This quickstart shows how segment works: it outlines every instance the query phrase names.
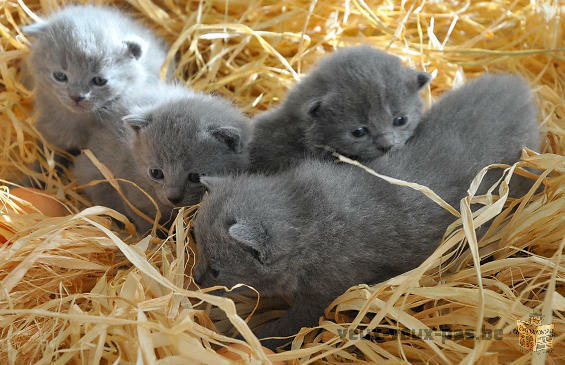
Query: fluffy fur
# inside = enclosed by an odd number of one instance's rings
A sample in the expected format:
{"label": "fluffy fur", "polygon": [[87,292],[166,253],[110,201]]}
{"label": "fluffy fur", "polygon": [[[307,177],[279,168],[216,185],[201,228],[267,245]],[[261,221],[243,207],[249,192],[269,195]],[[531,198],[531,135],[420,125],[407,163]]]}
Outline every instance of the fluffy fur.
{"label": "fluffy fur", "polygon": [[[294,297],[294,305],[282,318],[268,324],[258,332],[259,337],[293,335],[303,326],[312,326],[332,300],[354,284],[380,282],[417,266],[434,250],[453,217],[422,194],[409,188],[393,185],[367,174],[359,168],[322,161],[305,160],[299,166],[276,175],[265,176],[259,175],[202,179],[210,190],[201,207],[193,224],[198,251],[198,259],[194,274],[196,282],[205,287],[243,283],[253,286],[264,296],[279,295]],[[518,157],[522,146],[538,147],[539,132],[530,91],[520,79],[507,76],[487,76],[449,93],[426,113],[412,143],[382,159],[375,160],[373,167],[394,176],[428,185],[452,203],[463,197],[470,182],[481,167],[496,162],[514,162]],[[271,347],[277,342],[266,342]]]}
{"label": "fluffy fur", "polygon": [[67,6],[68,7],[51,15],[43,21],[24,27],[24,32],[33,39],[29,61],[30,70],[34,78],[37,118],[36,127],[48,142],[65,150],[76,150],[86,147],[92,128],[100,127],[102,119],[111,119],[123,114],[128,103],[121,100],[123,96],[149,88],[158,81],[160,69],[166,54],[166,46],[150,31],[116,9],[94,5]]}
{"label": "fluffy fur", "polygon": [[285,101],[274,109],[258,116],[255,120],[255,130],[251,147],[252,168],[257,171],[273,171],[290,167],[294,163],[308,155],[325,156],[328,150],[336,151],[361,161],[368,161],[381,156],[391,149],[401,148],[420,122],[423,104],[419,91],[431,80],[429,74],[404,67],[397,57],[367,46],[342,49],[322,60],[307,77],[291,89]]}
{"label": "fluffy fur", "polygon": [[[411,180],[417,178],[418,182],[441,194],[444,199],[457,208],[459,199],[464,195],[472,177],[488,164],[495,163],[511,164],[519,160],[522,146],[526,146],[539,151],[540,143],[539,127],[536,118],[536,110],[530,88],[520,77],[502,74],[496,75],[486,74],[445,95],[425,113],[422,121],[411,138],[401,151],[392,152],[380,159],[375,160],[368,165],[382,173],[402,179]],[[512,181],[511,192],[519,197],[531,184],[529,180],[515,176]],[[502,169],[490,170],[481,185],[482,193],[500,178]]]}
{"label": "fluffy fur", "polygon": [[[149,194],[158,205],[164,223],[170,220],[172,211],[175,207],[193,205],[199,202],[205,190],[199,180],[202,175],[219,175],[245,169],[248,164],[247,146],[249,131],[249,121],[228,101],[223,98],[196,93],[173,86],[172,90],[155,90],[155,95],[161,95],[152,106],[142,108],[123,118],[128,126],[111,134],[100,131],[93,135],[88,147],[112,172],[114,176],[132,181]],[[146,232],[152,225],[138,215],[123,202],[116,191],[107,182],[83,189],[93,203],[110,207],[127,215],[135,224],[140,232]],[[103,179],[102,175],[84,154],[75,159],[73,171],[78,183],[83,185],[93,180]],[[151,218],[155,217],[156,210],[152,202],[131,184],[119,183],[129,201]]]}

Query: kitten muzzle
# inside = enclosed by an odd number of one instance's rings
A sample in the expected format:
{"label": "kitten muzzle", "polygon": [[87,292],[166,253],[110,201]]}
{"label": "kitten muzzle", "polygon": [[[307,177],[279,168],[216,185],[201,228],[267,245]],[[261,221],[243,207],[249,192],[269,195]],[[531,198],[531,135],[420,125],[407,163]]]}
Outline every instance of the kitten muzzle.
{"label": "kitten muzzle", "polygon": [[379,151],[384,154],[391,150],[394,146],[395,142],[393,133],[391,132],[386,132],[376,137],[375,143]]}
{"label": "kitten muzzle", "polygon": [[85,98],[85,96],[80,94],[72,94],[68,96],[78,105],[81,101],[83,101]]}

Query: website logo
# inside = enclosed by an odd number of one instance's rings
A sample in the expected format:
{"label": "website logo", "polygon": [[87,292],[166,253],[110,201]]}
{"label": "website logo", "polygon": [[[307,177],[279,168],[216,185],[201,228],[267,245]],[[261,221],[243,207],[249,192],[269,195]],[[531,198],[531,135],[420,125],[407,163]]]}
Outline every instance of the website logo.
{"label": "website logo", "polygon": [[530,314],[528,321],[517,320],[517,328],[519,336],[519,342],[520,346],[523,350],[536,352],[539,351],[549,351],[552,349],[554,333],[553,330],[554,324],[549,324],[543,325],[543,315],[539,314]]}

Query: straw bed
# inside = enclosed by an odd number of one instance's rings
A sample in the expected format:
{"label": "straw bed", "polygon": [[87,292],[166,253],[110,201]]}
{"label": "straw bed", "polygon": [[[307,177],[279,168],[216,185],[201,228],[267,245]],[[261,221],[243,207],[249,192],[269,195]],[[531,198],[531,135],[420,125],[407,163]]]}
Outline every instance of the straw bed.
{"label": "straw bed", "polygon": [[[56,174],[51,149],[40,147],[33,124],[33,94],[27,87],[24,62],[29,44],[19,27],[65,4],[63,0],[7,0],[0,3],[0,183],[21,181],[26,175],[45,184],[47,194],[64,202],[70,214],[64,217],[47,217],[39,213],[24,213],[8,187],[0,188],[0,234],[9,241],[0,245],[0,364],[52,363],[225,364],[230,362],[214,351],[237,340],[231,338],[234,328],[242,334],[252,354],[243,362],[279,361],[334,364],[356,362],[401,364],[406,362],[439,364],[562,363],[565,358],[565,256],[565,82],[564,1],[469,1],[465,2],[332,0],[324,1],[161,1],[137,0],[108,2],[138,17],[172,45],[166,62],[176,62],[175,76],[194,88],[227,96],[250,115],[278,104],[295,81],[323,56],[338,47],[367,43],[399,55],[405,63],[435,76],[425,95],[429,104],[447,90],[487,71],[517,72],[527,78],[535,93],[544,137],[542,155],[525,149],[521,163],[507,168],[506,179],[488,196],[473,196],[480,173],[457,211],[441,245],[422,266],[379,285],[353,287],[332,303],[316,329],[301,331],[293,340],[291,350],[266,356],[250,329],[285,312],[285,300],[260,298],[251,290],[232,299],[212,296],[196,289],[190,277],[195,249],[188,228],[196,207],[181,209],[167,239],[134,237],[111,221],[128,222],[122,215],[104,207],[90,207],[68,174]],[[553,350],[533,353],[520,347],[516,320],[527,320],[534,313],[543,315],[543,324],[554,323]],[[520,200],[509,199],[507,183],[516,173],[529,176],[537,185]],[[457,337],[462,333],[478,333],[490,329],[498,338],[476,339]],[[477,241],[474,229],[492,219],[490,229]],[[36,173],[28,166],[38,158],[45,172]],[[480,202],[481,209],[471,214],[470,203]]]}

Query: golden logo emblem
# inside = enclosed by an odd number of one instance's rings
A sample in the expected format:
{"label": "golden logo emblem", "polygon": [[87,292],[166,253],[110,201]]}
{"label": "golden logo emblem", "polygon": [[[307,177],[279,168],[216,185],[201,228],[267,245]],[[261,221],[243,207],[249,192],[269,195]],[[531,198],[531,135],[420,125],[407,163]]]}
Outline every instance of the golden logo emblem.
{"label": "golden logo emblem", "polygon": [[531,315],[527,321],[517,320],[517,327],[519,335],[519,344],[522,349],[530,351],[546,351],[551,350],[553,338],[553,324],[542,325],[542,317],[539,315]]}

